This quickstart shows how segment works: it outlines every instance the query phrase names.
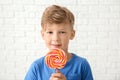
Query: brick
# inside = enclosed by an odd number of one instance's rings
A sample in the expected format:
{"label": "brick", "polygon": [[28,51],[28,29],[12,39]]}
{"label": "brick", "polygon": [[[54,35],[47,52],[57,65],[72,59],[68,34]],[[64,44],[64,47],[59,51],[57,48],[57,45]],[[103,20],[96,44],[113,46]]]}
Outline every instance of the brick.
{"label": "brick", "polygon": [[[114,24],[114,27],[119,27],[120,19],[120,18],[115,19],[111,18],[113,19],[109,19],[109,24],[113,26]],[[118,30],[120,30],[119,28]]]}
{"label": "brick", "polygon": [[2,24],[4,25],[0,25],[1,26],[0,29],[2,31],[4,31],[4,33],[8,31],[14,30],[14,25],[12,24]]}
{"label": "brick", "polygon": [[106,12],[102,13],[104,12],[99,12],[99,16],[97,17],[105,19],[103,18],[114,18],[112,19],[116,18],[120,18],[119,12],[114,13],[112,12]]}
{"label": "brick", "polygon": [[[12,31],[13,30],[5,32],[5,37],[7,37],[10,38],[10,40],[12,40],[13,42],[12,43],[14,42],[14,38],[13,37],[21,37],[21,36],[24,36],[24,33],[21,32],[19,31],[19,32],[17,31],[17,32],[16,31]],[[18,33],[20,33],[19,35]],[[11,38],[10,37],[11,37]]]}
{"label": "brick", "polygon": [[17,23],[17,25],[20,24],[25,24],[25,19],[23,18],[5,18],[4,20],[4,24],[16,25]]}
{"label": "brick", "polygon": [[[119,31],[119,27],[114,25],[108,25],[110,24],[106,25],[107,24],[103,25],[98,25],[97,27],[99,32],[112,32]],[[114,27],[113,28],[113,26],[114,26]]]}
{"label": "brick", "polygon": [[26,20],[26,24],[31,25],[35,25],[40,23],[38,18],[33,18],[35,19],[31,18],[27,18]]}
{"label": "brick", "polygon": [[15,17],[18,18],[30,18],[28,17],[34,18],[35,16],[34,12],[28,12],[22,11],[24,12],[15,12]]}
{"label": "brick", "polygon": [[75,5],[76,3],[77,2],[72,0],[68,0],[62,1],[56,0],[56,3],[62,5]]}
{"label": "brick", "polygon": [[[2,50],[0,50],[0,52],[3,54],[0,54],[0,56],[4,56],[6,62],[7,59],[7,57],[8,56],[13,55],[15,55],[15,50],[14,49],[10,50],[4,49]],[[9,45],[10,45],[10,44],[9,43]],[[7,55],[7,56],[6,56],[6,55]]]}
{"label": "brick", "polygon": [[[0,79],[3,80],[9,80],[7,79],[11,80],[15,80],[15,75],[14,74],[10,74],[6,73],[1,75],[0,74]],[[7,77],[6,78],[6,76],[7,76]]]}
{"label": "brick", "polygon": [[15,24],[19,25],[18,24],[22,25],[23,24],[24,26],[25,22],[25,19],[24,18],[20,18],[18,17],[19,18],[14,18],[14,24]]}
{"label": "brick", "polygon": [[[12,56],[7,56],[7,62],[11,63],[11,62],[15,63],[16,62],[21,62],[21,59],[24,63],[26,60],[26,56],[22,56],[10,55]],[[13,68],[13,67],[12,66],[12,68]]]}
{"label": "brick", "polygon": [[[42,21],[40,21],[43,13],[42,14],[43,10],[39,10],[39,12],[35,12],[35,18],[39,18],[39,22],[40,22]],[[39,23],[39,24],[40,24],[41,23]]]}
{"label": "brick", "polygon": [[[3,44],[7,45],[8,43],[8,45],[13,44],[14,44],[14,39],[11,37],[5,37],[1,39],[1,41],[2,39],[1,44]],[[6,43],[7,41],[7,44]]]}
{"label": "brick", "polygon": [[119,33],[120,32],[109,32],[109,37],[113,40],[118,40],[120,36]]}
{"label": "brick", "polygon": [[35,34],[38,34],[34,31],[28,31],[30,32],[26,32],[26,37],[28,37],[32,39],[34,36],[34,41],[35,39],[38,35]]}
{"label": "brick", "polygon": [[88,37],[95,38],[99,40],[99,39],[103,39],[104,38],[105,39],[109,37],[109,33],[107,32],[88,32]]}
{"label": "brick", "polygon": [[107,50],[108,49],[108,45],[104,44],[98,44],[94,45],[90,44],[92,45],[88,45],[88,49],[91,50]]}
{"label": "brick", "polygon": [[[25,69],[20,67],[21,66],[16,66],[18,67],[11,67],[7,68],[7,73],[11,74],[15,73],[13,74],[25,74]],[[12,70],[11,71],[11,69],[12,69]]]}
{"label": "brick", "polygon": [[[77,5],[76,7],[76,2],[73,2],[73,6],[70,5],[70,4],[66,6],[67,5],[63,5],[61,2],[61,6],[62,5],[70,10],[74,15],[75,17],[81,12],[82,12],[83,9],[85,10],[83,11],[86,11],[86,7],[84,8],[82,8],[82,10],[79,6],[79,10]],[[67,4],[69,3],[64,3]],[[75,13],[73,13],[74,11]],[[76,13],[76,15],[74,14]]]}
{"label": "brick", "polygon": [[[76,23],[79,29],[79,27],[82,27],[78,25],[86,25],[90,24],[89,19],[85,18],[81,18],[79,19],[81,20],[77,19],[77,23]],[[92,19],[92,21],[93,21],[93,20]]]}
{"label": "brick", "polygon": [[76,31],[76,33],[75,38],[79,39],[80,38],[84,39],[88,37],[88,33],[83,31]]}
{"label": "brick", "polygon": [[3,5],[3,11],[9,11],[7,12],[12,11],[20,11],[20,12],[24,11],[24,7],[22,5],[10,4],[12,5],[8,4],[10,5]]}
{"label": "brick", "polygon": [[18,76],[16,73],[16,77],[15,80],[24,80],[25,74],[26,73],[22,74],[24,73],[20,74],[20,72]]}
{"label": "brick", "polygon": [[119,77],[120,74],[117,74],[115,79],[118,80],[120,79],[120,75]]}
{"label": "brick", "polygon": [[0,63],[1,68],[0,71],[0,78],[1,76],[1,75],[5,75],[6,71],[6,67],[2,67],[1,64],[3,63]]}
{"label": "brick", "polygon": [[34,0],[35,2],[35,4],[39,5],[37,4],[42,5],[47,5],[47,6],[52,4],[55,3],[55,0],[43,0],[45,1],[39,0]]}
{"label": "brick", "polygon": [[77,0],[77,4],[81,5],[85,4],[84,5],[88,4],[87,5],[89,4],[90,5],[96,5],[100,2],[97,0],[89,0],[91,1],[87,0]]}
{"label": "brick", "polygon": [[12,0],[0,0],[0,4],[12,4],[13,3]]}
{"label": "brick", "polygon": [[27,5],[33,5],[34,4],[34,0],[16,0],[18,1],[14,0],[13,0],[13,4],[24,5],[22,4]]}
{"label": "brick", "polygon": [[116,43],[112,44],[109,44],[108,47],[109,50],[120,50],[120,45],[118,44],[114,44]]}
{"label": "brick", "polygon": [[120,12],[120,6],[118,5],[113,5],[109,6],[110,8],[110,12],[114,12],[112,13],[116,12]]}
{"label": "brick", "polygon": [[26,44],[26,49],[29,50],[34,50],[32,51],[39,49],[39,47],[35,47],[38,45],[34,44],[33,43],[32,41],[31,44]]}
{"label": "brick", "polygon": [[[118,56],[119,58],[119,51],[117,50],[107,50],[105,51],[107,55],[108,53],[109,55],[110,56]],[[113,53],[114,53],[114,54],[113,55]],[[117,61],[118,61],[118,60],[117,59]]]}
{"label": "brick", "polygon": [[[24,49],[25,48],[25,45],[22,44],[28,44],[28,43],[30,44],[30,43],[34,43],[34,39],[28,37],[28,38],[18,38],[19,37],[15,38],[15,43],[17,44],[15,46],[21,49]],[[23,46],[23,48],[20,48],[21,47]],[[19,46],[17,46],[19,44]],[[21,44],[21,45],[20,45]],[[20,47],[19,46],[20,46]]]}
{"label": "brick", "polygon": [[1,52],[3,49],[4,51],[6,47],[5,43],[1,43],[4,41],[0,41],[1,45],[0,44],[0,48]]}
{"label": "brick", "polygon": [[[17,50],[25,50],[25,44],[24,43],[26,42],[23,41],[19,41],[21,40],[23,39],[21,39],[18,41],[16,39],[14,44],[10,45],[5,44],[7,45],[5,45],[5,49],[10,50],[14,50],[12,49]],[[17,42],[19,42],[20,43],[15,43]]]}
{"label": "brick", "polygon": [[4,6],[0,5],[0,12],[2,12],[2,7]]}
{"label": "brick", "polygon": [[[89,25],[98,25],[99,26],[99,25],[108,25],[109,23],[108,19],[105,19],[103,18],[103,19],[97,19],[97,17],[96,18],[90,18],[88,22]],[[96,20],[97,19],[97,20]]]}
{"label": "brick", "polygon": [[8,11],[3,11],[1,12],[0,13],[0,18],[13,18],[14,16],[14,12],[10,11],[8,14]]}
{"label": "brick", "polygon": [[[11,62],[5,62],[7,63],[2,63],[1,67],[5,67],[7,71],[7,67],[9,66],[9,68],[14,68],[15,67],[15,63]],[[5,70],[5,72],[6,72],[6,71]]]}
{"label": "brick", "polygon": [[24,5],[24,10],[27,12],[38,12],[39,11],[41,6],[30,5],[26,5],[25,7]]}
{"label": "brick", "polygon": [[4,33],[6,33],[4,31],[0,30],[0,37],[4,37]]}
{"label": "brick", "polygon": [[3,24],[3,20],[4,21],[1,17],[0,19],[0,25]]}
{"label": "brick", "polygon": [[30,24],[32,25],[27,24],[23,25],[25,24],[19,24],[15,25],[15,31],[20,31],[25,32],[23,31],[28,32],[26,31],[30,32],[28,31],[32,32],[30,31],[35,31],[35,26],[34,28],[35,25]]}
{"label": "brick", "polygon": [[[108,56],[106,55],[110,54],[114,51],[111,51],[111,53],[108,52],[108,50],[96,50],[96,53],[95,52],[94,55],[96,54],[97,57],[98,56]],[[106,59],[105,61],[107,61]],[[95,57],[95,59],[96,59],[96,58]]]}
{"label": "brick", "polygon": [[[34,56],[36,52],[35,50],[19,50],[17,49],[15,53],[15,55],[20,56],[24,56],[33,55]],[[21,61],[21,63],[22,63],[22,62]],[[26,62],[25,61],[25,63],[26,63]]]}
{"label": "brick", "polygon": [[78,31],[86,32],[90,32],[92,31],[96,32],[97,31],[97,27],[94,25],[82,25],[77,27],[79,28]]}
{"label": "brick", "polygon": [[32,62],[39,58],[39,56],[29,56],[31,55],[27,56],[27,62]]}
{"label": "brick", "polygon": [[98,2],[102,5],[119,5],[119,3],[120,5],[119,0],[102,0]]}
{"label": "brick", "polygon": [[111,9],[110,5],[99,5],[97,9],[98,13],[102,12],[103,13],[107,12],[111,12],[110,7]]}

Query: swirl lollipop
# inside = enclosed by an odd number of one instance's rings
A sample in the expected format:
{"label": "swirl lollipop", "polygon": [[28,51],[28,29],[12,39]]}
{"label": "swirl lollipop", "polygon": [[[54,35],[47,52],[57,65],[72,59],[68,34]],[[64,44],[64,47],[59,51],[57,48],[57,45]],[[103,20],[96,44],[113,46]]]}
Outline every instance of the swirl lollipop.
{"label": "swirl lollipop", "polygon": [[45,61],[49,68],[60,69],[64,67],[67,61],[67,57],[63,50],[57,49],[53,49],[49,51],[45,58]]}

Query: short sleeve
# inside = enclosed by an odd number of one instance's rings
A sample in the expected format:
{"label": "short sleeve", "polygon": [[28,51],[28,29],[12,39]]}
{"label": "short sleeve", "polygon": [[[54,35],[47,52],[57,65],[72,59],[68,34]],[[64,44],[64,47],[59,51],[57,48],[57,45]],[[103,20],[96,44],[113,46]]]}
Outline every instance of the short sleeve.
{"label": "short sleeve", "polygon": [[81,71],[82,75],[82,79],[80,80],[93,80],[92,72],[89,64],[87,60],[85,59],[82,63],[82,70]]}
{"label": "short sleeve", "polygon": [[32,63],[24,79],[25,80],[37,80],[37,64],[33,63]]}

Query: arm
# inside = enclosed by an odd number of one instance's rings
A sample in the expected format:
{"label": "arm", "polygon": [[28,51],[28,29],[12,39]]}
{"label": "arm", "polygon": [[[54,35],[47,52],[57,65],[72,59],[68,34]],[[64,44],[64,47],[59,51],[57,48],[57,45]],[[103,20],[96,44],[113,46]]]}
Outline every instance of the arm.
{"label": "arm", "polygon": [[33,63],[29,69],[24,79],[25,80],[37,80],[37,68],[35,63]]}
{"label": "arm", "polygon": [[92,72],[89,64],[87,60],[84,60],[82,64],[82,68],[81,72],[82,74],[82,80],[93,80]]}

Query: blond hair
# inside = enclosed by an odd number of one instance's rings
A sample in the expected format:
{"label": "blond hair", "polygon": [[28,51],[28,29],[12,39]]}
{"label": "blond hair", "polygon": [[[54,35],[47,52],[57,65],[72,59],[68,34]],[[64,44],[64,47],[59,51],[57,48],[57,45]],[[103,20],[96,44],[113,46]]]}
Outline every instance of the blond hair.
{"label": "blond hair", "polygon": [[67,8],[56,5],[52,5],[48,7],[47,7],[43,13],[41,21],[41,26],[43,27],[46,25],[44,24],[50,23],[51,24],[56,23],[54,24],[66,23],[70,24],[70,25],[73,29],[74,21],[74,16],[71,11],[70,12]]}

